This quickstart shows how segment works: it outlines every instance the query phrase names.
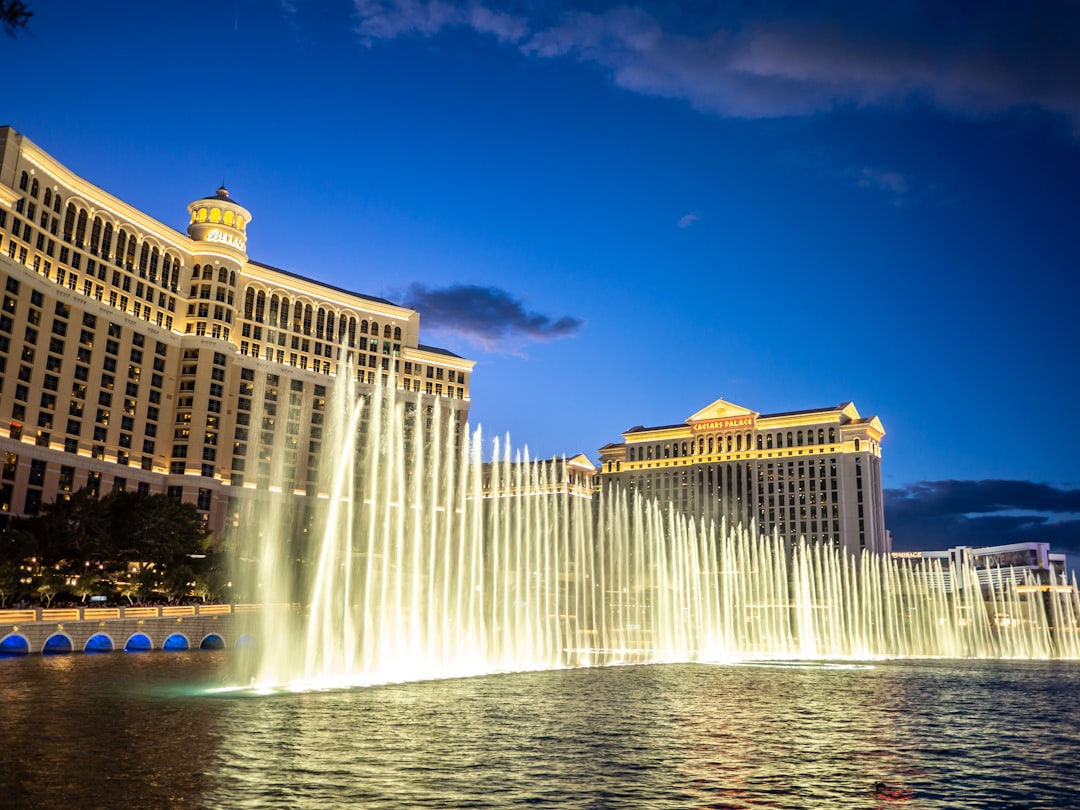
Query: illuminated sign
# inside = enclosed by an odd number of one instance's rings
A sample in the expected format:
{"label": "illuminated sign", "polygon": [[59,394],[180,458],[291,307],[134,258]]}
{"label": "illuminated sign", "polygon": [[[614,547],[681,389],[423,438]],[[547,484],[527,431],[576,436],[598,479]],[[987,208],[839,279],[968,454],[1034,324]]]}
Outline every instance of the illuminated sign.
{"label": "illuminated sign", "polygon": [[205,241],[219,243],[228,245],[242,251],[246,251],[246,242],[238,237],[218,229],[212,229],[205,235]]}
{"label": "illuminated sign", "polygon": [[909,551],[905,552],[891,552],[891,556],[896,559],[917,559],[923,556],[922,552],[916,551]]}
{"label": "illuminated sign", "polygon": [[741,416],[727,418],[710,420],[692,423],[691,428],[695,432],[730,429],[748,427],[753,427],[754,421],[753,416]]}

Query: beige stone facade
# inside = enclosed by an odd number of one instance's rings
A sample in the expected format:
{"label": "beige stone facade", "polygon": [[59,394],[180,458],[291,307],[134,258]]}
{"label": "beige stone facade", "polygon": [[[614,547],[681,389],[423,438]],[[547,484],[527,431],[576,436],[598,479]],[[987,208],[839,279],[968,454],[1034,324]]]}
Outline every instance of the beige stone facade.
{"label": "beige stone facade", "polygon": [[167,493],[197,504],[210,530],[221,531],[239,496],[269,486],[271,449],[285,453],[286,487],[297,499],[316,494],[315,462],[320,454],[328,388],[349,367],[364,386],[394,385],[419,407],[440,408],[461,432],[467,419],[472,361],[419,343],[420,313],[379,298],[343,290],[247,258],[247,237],[252,215],[224,190],[190,204],[188,234],[178,232],[83,180],[10,127],[0,129],[0,283],[4,288],[0,317],[0,511],[15,515],[31,515],[56,498],[88,486],[102,494],[114,488]]}
{"label": "beige stone facade", "polygon": [[800,538],[856,552],[864,548],[878,553],[890,550],[884,525],[880,444],[885,432],[878,417],[862,417],[851,402],[834,407],[765,415],[720,399],[678,424],[659,427],[634,427],[622,434],[624,441],[600,448],[601,486],[608,490],[617,484],[627,491],[640,493],[682,512],[749,528],[752,521],[760,533],[778,534],[793,544]]}

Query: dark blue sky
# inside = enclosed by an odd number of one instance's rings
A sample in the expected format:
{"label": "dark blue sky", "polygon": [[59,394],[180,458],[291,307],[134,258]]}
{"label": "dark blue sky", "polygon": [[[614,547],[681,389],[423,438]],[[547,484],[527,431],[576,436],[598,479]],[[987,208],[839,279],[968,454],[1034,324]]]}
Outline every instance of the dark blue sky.
{"label": "dark blue sky", "polygon": [[421,311],[422,338],[475,359],[473,420],[539,455],[589,453],[634,425],[678,423],[719,396],[764,413],[853,402],[885,423],[886,521],[899,548],[1031,539],[1080,552],[1077,325],[1080,188],[1080,5],[1066,2],[740,2],[705,4],[369,1],[325,2],[235,0],[221,3],[31,3],[30,34],[0,41],[8,65],[1,117],[92,182],[179,229],[186,228],[186,203],[225,183],[253,215],[248,248],[252,258],[340,286],[414,305]]}

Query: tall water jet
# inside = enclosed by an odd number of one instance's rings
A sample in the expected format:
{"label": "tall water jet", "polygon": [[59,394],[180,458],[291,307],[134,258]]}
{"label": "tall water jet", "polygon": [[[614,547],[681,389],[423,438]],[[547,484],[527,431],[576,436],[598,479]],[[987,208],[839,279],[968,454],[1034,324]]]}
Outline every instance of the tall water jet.
{"label": "tall water jet", "polygon": [[704,524],[625,493],[586,498],[566,486],[564,462],[534,461],[502,439],[492,441],[491,461],[485,462],[482,431],[460,433],[441,405],[387,385],[361,389],[344,374],[331,389],[324,445],[316,496],[291,494],[282,453],[273,453],[268,486],[248,493],[233,542],[237,586],[253,604],[245,623],[254,642],[237,680],[274,688],[310,688],[573,666],[675,661],[726,661],[759,658],[866,658],[899,656],[1080,657],[1076,583],[1000,582],[985,592],[972,565],[848,555],[840,550],[757,535],[753,527]]}

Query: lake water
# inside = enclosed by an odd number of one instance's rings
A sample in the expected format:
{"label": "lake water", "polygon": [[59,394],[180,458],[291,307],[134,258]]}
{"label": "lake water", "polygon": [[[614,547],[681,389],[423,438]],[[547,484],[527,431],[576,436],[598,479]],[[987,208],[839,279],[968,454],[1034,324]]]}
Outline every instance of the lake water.
{"label": "lake water", "polygon": [[229,652],[0,658],[0,807],[443,808],[1074,808],[1079,807],[1080,667],[1076,662],[900,661],[864,665],[648,666],[541,672],[270,697],[211,697],[202,691],[224,682]]}

